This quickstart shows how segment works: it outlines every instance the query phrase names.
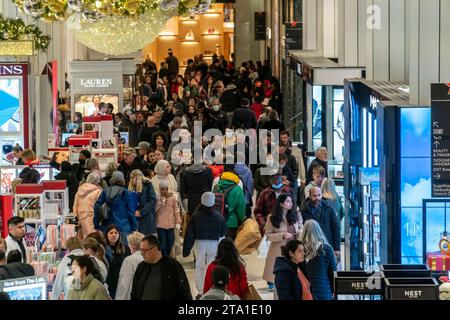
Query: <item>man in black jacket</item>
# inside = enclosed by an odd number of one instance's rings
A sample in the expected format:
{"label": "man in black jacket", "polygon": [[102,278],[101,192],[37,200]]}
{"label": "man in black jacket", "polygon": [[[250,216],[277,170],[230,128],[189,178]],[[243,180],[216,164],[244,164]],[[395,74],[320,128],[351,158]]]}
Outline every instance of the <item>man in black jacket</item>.
{"label": "man in black jacket", "polygon": [[144,261],[139,264],[134,275],[130,300],[172,300],[176,301],[185,300],[192,300],[191,292],[188,279],[182,265],[176,260],[167,256],[163,256],[157,238],[152,235],[148,235],[142,239],[140,248]]}
{"label": "man in black jacket", "polygon": [[256,116],[254,112],[250,109],[250,103],[249,99],[245,98],[243,98],[241,103],[241,107],[235,110],[233,114],[232,123],[235,129],[242,129],[246,130],[251,129],[256,129],[257,125]]}
{"label": "man in black jacket", "polygon": [[126,185],[128,186],[130,179],[131,172],[136,169],[138,169],[142,171],[149,168],[149,164],[144,161],[142,161],[138,158],[137,157],[135,150],[132,148],[126,148],[124,151],[124,158],[119,165],[117,170],[122,172],[124,174]]}
{"label": "man in black jacket", "polygon": [[170,77],[169,81],[171,82],[171,80],[175,78],[178,75],[179,71],[179,64],[178,59],[174,56],[173,51],[170,47],[168,50],[168,56],[165,60],[168,65],[168,68]]}
{"label": "man in black jacket", "polygon": [[328,201],[322,198],[322,190],[318,187],[314,187],[310,189],[309,199],[305,203],[301,211],[303,219],[303,223],[311,219],[315,220],[320,224],[321,228],[329,243],[333,247],[336,257],[339,258],[340,254],[340,227],[339,220],[335,211]]}
{"label": "man in black jacket", "polygon": [[192,164],[181,172],[181,177],[180,181],[181,187],[181,194],[183,201],[187,199],[187,212],[192,215],[197,207],[201,202],[201,197],[203,193],[212,190],[213,177],[212,170],[208,166],[201,164]]}
{"label": "man in black jacket", "polygon": [[308,170],[306,180],[306,185],[308,185],[312,180],[313,182],[313,169],[318,166],[322,166],[325,170],[325,177],[328,177],[328,162],[327,164],[328,158],[328,152],[326,147],[319,147],[316,151],[315,153],[316,157],[311,163],[308,168]]}
{"label": "man in black jacket", "polygon": [[34,276],[35,274],[34,268],[29,264],[22,262],[22,253],[18,250],[13,250],[8,253],[7,260],[7,264],[0,266],[0,280],[4,280],[17,278],[28,277]]}
{"label": "man in black jacket", "polygon": [[153,141],[152,142],[153,135],[155,132],[162,131],[160,127],[159,126],[159,122],[161,119],[161,112],[155,112],[152,114],[148,114],[147,118],[147,122],[145,126],[142,129],[139,136],[139,142],[144,141],[145,141],[151,144]]}
{"label": "man in black jacket", "polygon": [[230,118],[229,119],[231,123],[232,116],[234,111],[240,106],[241,100],[241,95],[237,87],[234,83],[230,83],[226,88],[226,89],[223,93],[220,98],[220,101],[222,105],[223,111],[228,114],[226,115]]}

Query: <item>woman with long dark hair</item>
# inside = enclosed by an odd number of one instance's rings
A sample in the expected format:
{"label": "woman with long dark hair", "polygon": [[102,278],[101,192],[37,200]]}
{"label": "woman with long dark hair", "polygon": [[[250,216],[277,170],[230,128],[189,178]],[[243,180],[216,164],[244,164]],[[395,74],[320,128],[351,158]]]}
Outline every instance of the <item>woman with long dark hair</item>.
{"label": "woman with long dark hair", "polygon": [[130,248],[124,244],[121,240],[119,227],[113,224],[108,226],[105,233],[107,242],[107,246],[111,248],[112,254],[112,258],[109,262],[109,269],[108,273],[106,281],[111,296],[114,300],[117,287],[120,271],[123,262],[125,258],[131,254]]}
{"label": "woman with long dark hair", "polygon": [[274,287],[274,276],[273,271],[275,260],[278,257],[282,256],[281,251],[281,247],[285,245],[287,241],[300,238],[302,227],[302,218],[300,214],[293,205],[293,200],[291,194],[281,194],[278,198],[272,214],[267,218],[267,222],[265,226],[265,235],[270,244],[264,268],[263,279],[267,281],[271,291]]}
{"label": "woman with long dark hair", "polygon": [[226,289],[227,291],[244,299],[248,288],[247,276],[245,268],[245,263],[235,246],[233,241],[229,238],[224,238],[219,244],[216,258],[208,267],[206,273],[203,292],[207,292],[213,285],[212,273],[217,266],[224,266],[230,271],[230,279]]}

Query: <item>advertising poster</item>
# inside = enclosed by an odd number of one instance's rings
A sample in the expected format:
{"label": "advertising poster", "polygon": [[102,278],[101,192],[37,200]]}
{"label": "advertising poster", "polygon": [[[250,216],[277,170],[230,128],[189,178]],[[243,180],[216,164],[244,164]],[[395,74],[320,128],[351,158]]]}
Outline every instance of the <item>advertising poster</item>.
{"label": "advertising poster", "polygon": [[47,282],[46,277],[25,277],[23,278],[19,278],[1,281],[0,282],[0,291],[4,292],[8,294],[11,300],[47,300]]}

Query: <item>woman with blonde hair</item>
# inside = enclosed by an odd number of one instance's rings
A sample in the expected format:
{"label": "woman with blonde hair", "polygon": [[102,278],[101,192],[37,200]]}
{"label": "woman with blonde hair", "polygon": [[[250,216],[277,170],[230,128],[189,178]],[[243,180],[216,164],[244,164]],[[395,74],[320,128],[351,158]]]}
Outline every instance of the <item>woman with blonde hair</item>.
{"label": "woman with blonde hair", "polygon": [[334,271],[336,271],[336,262],[334,253],[332,248],[325,237],[319,224],[314,220],[309,220],[305,223],[302,237],[302,241],[304,245],[306,266],[305,265],[306,272],[310,280],[311,290],[314,300],[332,300],[333,294]]}
{"label": "woman with blonde hair", "polygon": [[157,233],[156,226],[156,210],[155,212],[157,198],[152,182],[146,178],[140,170],[136,169],[131,172],[130,177],[130,182],[128,188],[130,195],[130,205],[135,214],[138,224],[138,231],[144,235],[155,234]]}
{"label": "woman with blonde hair", "polygon": [[97,173],[91,173],[86,177],[86,182],[79,187],[78,191],[75,196],[73,208],[73,213],[78,219],[81,228],[78,233],[78,237],[82,240],[89,234],[95,231],[94,222],[94,208],[95,204],[100,196],[102,189],[100,186],[101,178]]}
{"label": "woman with blonde hair", "polygon": [[329,201],[331,205],[341,220],[345,215],[342,203],[339,195],[336,191],[336,188],[334,180],[330,178],[325,178],[323,181],[321,186],[323,198]]}

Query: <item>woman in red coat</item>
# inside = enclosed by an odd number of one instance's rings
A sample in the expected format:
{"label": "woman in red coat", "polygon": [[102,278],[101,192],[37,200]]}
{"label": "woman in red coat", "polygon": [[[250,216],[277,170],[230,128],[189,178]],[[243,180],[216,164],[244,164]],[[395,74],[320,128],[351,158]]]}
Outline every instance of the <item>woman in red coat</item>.
{"label": "woman in red coat", "polygon": [[230,279],[226,289],[230,293],[238,296],[242,299],[244,299],[248,288],[247,276],[245,268],[245,264],[243,260],[240,256],[233,242],[230,238],[224,238],[219,244],[216,259],[207,268],[205,279],[203,292],[206,292],[213,287],[212,274],[217,265],[225,266],[230,272]]}

